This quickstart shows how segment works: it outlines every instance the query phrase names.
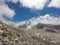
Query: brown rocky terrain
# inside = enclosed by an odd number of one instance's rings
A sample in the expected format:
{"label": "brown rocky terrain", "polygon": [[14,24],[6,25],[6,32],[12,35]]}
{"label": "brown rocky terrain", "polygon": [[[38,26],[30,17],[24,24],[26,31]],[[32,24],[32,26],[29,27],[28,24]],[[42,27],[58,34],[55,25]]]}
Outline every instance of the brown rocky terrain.
{"label": "brown rocky terrain", "polygon": [[60,33],[58,32],[51,32],[39,29],[33,29],[29,30],[17,28],[15,28],[9,25],[5,24],[1,22],[0,23],[0,45],[60,45]]}

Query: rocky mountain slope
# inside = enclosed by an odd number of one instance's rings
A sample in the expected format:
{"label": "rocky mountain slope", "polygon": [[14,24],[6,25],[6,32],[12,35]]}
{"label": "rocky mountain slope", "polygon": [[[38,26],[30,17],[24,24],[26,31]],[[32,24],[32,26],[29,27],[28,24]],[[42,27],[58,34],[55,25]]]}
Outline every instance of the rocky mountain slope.
{"label": "rocky mountain slope", "polygon": [[0,20],[0,45],[60,45],[60,33],[58,32],[59,33],[54,32],[50,32],[39,29],[32,29],[30,30],[17,28],[11,26],[1,22]]}
{"label": "rocky mountain slope", "polygon": [[41,43],[42,42],[40,42],[36,39],[34,39],[24,31],[23,30],[14,28],[1,22],[0,23],[0,45],[37,45]]}

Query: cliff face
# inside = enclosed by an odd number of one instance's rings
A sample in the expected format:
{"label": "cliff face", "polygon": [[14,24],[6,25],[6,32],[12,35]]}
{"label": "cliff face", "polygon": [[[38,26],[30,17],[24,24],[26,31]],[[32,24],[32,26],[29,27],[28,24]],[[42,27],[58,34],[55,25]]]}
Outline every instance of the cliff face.
{"label": "cliff face", "polygon": [[[40,33],[42,32],[40,32],[37,30],[33,29],[29,30],[25,30],[14,28],[12,26],[4,24],[5,23],[0,22],[0,45],[60,45],[60,42],[57,42],[53,39],[45,35],[45,36],[42,34],[38,34]],[[38,31],[39,33],[36,32]]]}

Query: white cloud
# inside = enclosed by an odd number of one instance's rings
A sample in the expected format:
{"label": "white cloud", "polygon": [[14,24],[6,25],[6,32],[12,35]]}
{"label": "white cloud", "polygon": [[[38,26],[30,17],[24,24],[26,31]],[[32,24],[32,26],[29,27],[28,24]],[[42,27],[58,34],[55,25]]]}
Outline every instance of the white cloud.
{"label": "white cloud", "polygon": [[[7,0],[0,0],[0,20],[5,23],[9,23],[9,21],[7,21],[3,16],[5,16],[11,19],[15,16],[15,10],[14,10],[8,7],[8,5],[5,2],[7,2]],[[10,22],[11,22],[11,21]]]}
{"label": "white cloud", "polygon": [[53,7],[60,8],[60,0],[51,0],[51,1],[48,6],[49,7]]}
{"label": "white cloud", "polygon": [[37,9],[42,10],[45,6],[45,4],[49,1],[47,0],[19,0],[23,7],[25,7],[33,9]]}
{"label": "white cloud", "polygon": [[15,15],[15,11],[11,9],[6,5],[4,4],[5,5],[0,5],[0,15],[4,15],[10,18],[11,18]]}

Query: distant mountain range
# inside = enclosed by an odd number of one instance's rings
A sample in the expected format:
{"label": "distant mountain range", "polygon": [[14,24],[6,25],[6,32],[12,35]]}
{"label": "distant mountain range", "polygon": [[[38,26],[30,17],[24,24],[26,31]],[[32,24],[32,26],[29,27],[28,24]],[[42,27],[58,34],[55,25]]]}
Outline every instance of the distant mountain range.
{"label": "distant mountain range", "polygon": [[35,17],[29,20],[21,22],[17,25],[17,27],[22,28],[31,29],[35,27],[36,28],[46,28],[44,27],[52,29],[60,30],[60,24],[58,22],[54,22],[54,19],[50,19],[52,18],[47,15],[44,17],[39,16],[41,17]]}

